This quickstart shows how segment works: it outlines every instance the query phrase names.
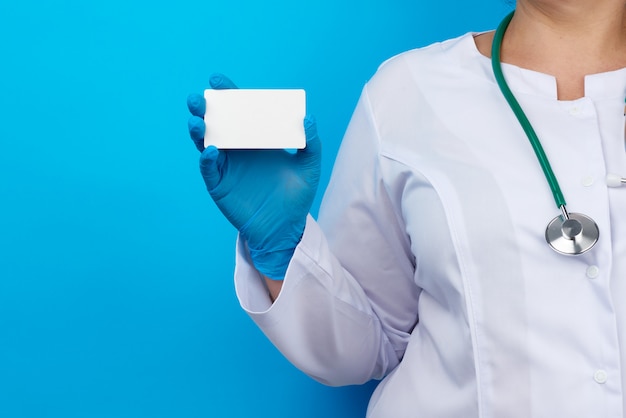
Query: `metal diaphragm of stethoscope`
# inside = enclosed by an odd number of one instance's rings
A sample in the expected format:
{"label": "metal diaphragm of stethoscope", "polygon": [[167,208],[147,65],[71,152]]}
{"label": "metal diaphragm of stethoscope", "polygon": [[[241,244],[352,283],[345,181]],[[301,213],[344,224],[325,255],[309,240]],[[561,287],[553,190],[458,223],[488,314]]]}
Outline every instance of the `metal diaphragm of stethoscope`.
{"label": "metal diaphragm of stethoscope", "polygon": [[[532,146],[552,191],[553,196],[561,214],[550,221],[546,229],[545,237],[550,247],[559,253],[567,255],[580,255],[591,249],[599,239],[599,230],[597,224],[588,216],[578,213],[569,213],[566,208],[566,203],[546,155],[533,128],[518,102],[508,86],[504,77],[501,67],[501,45],[504,34],[515,12],[511,12],[499,25],[494,36],[492,47],[492,66],[496,80],[503,94],[526,134]],[[608,175],[607,184],[613,188],[626,182],[626,180],[616,175]]]}

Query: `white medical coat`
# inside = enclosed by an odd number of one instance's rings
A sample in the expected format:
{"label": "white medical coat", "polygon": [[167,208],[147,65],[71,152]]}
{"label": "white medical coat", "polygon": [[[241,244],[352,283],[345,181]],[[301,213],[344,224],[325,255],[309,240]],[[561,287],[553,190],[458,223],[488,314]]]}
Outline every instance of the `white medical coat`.
{"label": "white medical coat", "polygon": [[236,289],[242,306],[286,357],[314,379],[335,386],[383,379],[369,402],[368,418],[428,417],[436,418],[623,417],[626,379],[626,188],[608,188],[604,180],[606,173],[626,174],[623,103],[626,96],[626,69],[586,77],[584,98],[572,101],[558,101],[554,77],[505,64],[504,75],[538,134],[572,212],[585,213],[596,221],[601,231],[598,244],[581,256],[564,256],[550,249],[544,238],[546,223],[560,213],[528,140],[495,83],[489,59],[478,53],[471,33],[459,38],[405,53],[385,62],[365,87],[342,144],[317,222],[310,218],[290,265],[279,297],[273,305],[246,252],[245,243],[238,242]]}

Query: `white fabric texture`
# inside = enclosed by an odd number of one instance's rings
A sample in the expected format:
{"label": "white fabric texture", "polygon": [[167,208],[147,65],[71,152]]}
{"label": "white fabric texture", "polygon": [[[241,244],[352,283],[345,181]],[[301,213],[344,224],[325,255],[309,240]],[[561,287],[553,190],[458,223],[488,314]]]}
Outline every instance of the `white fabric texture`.
{"label": "white fabric texture", "polygon": [[557,101],[556,82],[552,76],[504,64],[504,75],[540,138],[571,211],[592,216],[601,230],[598,244],[581,256],[564,256],[550,249],[544,238],[546,223],[560,213],[530,144],[496,84],[489,59],[478,53],[471,33],[462,37],[401,54],[384,63],[365,87],[343,141],[317,222],[309,217],[303,237],[290,264],[279,298],[272,304],[242,242],[238,243],[235,283],[241,305],[276,346],[296,366],[319,381],[332,385],[356,384],[383,378],[369,403],[368,418],[432,417],[436,418],[623,417],[626,355],[626,188],[608,188],[603,178],[610,172],[626,176],[623,111],[626,94],[626,69],[586,77],[584,98],[572,101]]}

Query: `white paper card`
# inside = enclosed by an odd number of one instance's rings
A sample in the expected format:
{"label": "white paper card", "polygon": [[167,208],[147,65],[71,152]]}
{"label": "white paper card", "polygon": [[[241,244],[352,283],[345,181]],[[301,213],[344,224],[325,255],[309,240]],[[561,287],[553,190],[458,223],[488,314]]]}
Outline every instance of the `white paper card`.
{"label": "white paper card", "polygon": [[306,143],[303,122],[306,110],[306,104],[305,91],[300,89],[285,89],[281,90],[265,89],[229,89],[221,90],[207,89],[204,93],[206,104],[205,122],[206,130],[204,141],[205,146],[213,145],[219,149],[278,149],[282,148],[301,149],[305,147]]}

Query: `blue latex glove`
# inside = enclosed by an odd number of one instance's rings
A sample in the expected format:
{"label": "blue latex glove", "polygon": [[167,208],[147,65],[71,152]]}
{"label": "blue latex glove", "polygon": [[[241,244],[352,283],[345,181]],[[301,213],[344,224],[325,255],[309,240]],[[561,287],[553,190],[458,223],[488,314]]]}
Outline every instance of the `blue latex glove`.
{"label": "blue latex glove", "polygon": [[[290,261],[303,233],[307,216],[316,192],[319,181],[321,156],[321,142],[318,136],[315,120],[309,116],[305,117],[304,124],[307,146],[293,154],[283,150],[220,150],[211,146],[204,148],[205,125],[203,120],[206,104],[203,95],[193,94],[188,97],[188,107],[193,116],[189,120],[188,126],[191,137],[201,154],[200,167],[207,189],[221,211],[247,242],[252,260],[258,271],[275,281],[283,279]],[[216,89],[237,88],[231,80],[219,73],[210,77],[210,87]]]}

